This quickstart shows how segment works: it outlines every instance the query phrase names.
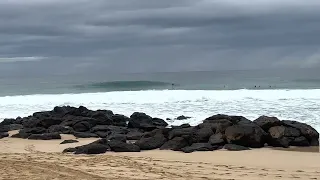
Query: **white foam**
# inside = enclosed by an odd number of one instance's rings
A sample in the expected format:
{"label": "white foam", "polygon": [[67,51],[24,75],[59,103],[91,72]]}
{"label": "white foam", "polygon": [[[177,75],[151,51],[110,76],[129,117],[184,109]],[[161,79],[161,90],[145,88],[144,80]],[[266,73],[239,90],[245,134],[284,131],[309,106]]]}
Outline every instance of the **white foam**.
{"label": "white foam", "polygon": [[222,113],[232,115],[242,115],[250,119],[254,119],[261,115],[265,115],[276,116],[282,119],[290,119],[308,123],[320,130],[320,89],[302,90],[244,90],[228,90],[218,91],[212,90],[208,91],[198,90],[176,90],[154,91],[136,91],[114,92],[75,94],[41,95],[12,96],[0,97],[0,119],[31,115],[35,111],[52,110],[54,106],[66,105],[75,106],[83,105],[91,109],[110,109],[116,113],[120,113],[128,116],[136,111],[144,112],[152,116],[156,116],[162,118],[172,118],[182,115],[194,117],[192,119],[181,121],[169,121],[170,124],[176,125],[186,123],[197,124],[207,117],[218,113]]}

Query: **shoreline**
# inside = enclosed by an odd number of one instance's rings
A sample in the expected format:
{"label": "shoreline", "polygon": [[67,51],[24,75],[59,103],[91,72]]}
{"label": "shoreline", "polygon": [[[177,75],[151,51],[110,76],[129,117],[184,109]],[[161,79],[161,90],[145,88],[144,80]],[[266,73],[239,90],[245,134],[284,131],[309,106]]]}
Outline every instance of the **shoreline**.
{"label": "shoreline", "polygon": [[108,152],[98,155],[74,155],[61,153],[61,150],[67,146],[72,147],[94,141],[97,138],[86,139],[78,138],[78,143],[63,145],[58,144],[65,139],[77,139],[69,135],[62,135],[63,139],[46,141],[40,140],[31,140],[8,138],[0,139],[0,166],[1,180],[12,179],[28,179],[32,180],[51,179],[67,180],[82,179],[87,179],[100,180],[112,178],[116,178],[121,180],[164,179],[172,179],[185,180],[190,179],[201,180],[205,179],[214,180],[229,180],[282,179],[311,179],[316,180],[320,175],[320,153],[276,150],[272,148],[253,149],[249,151],[233,151],[219,150],[208,152],[195,152],[187,155],[181,152],[165,150],[154,150],[138,152]]}

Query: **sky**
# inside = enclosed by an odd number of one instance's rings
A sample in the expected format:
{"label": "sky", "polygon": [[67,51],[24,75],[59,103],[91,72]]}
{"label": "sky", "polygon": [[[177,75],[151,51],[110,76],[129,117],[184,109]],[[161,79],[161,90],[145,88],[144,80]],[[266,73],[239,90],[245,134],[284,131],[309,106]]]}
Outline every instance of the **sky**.
{"label": "sky", "polygon": [[121,73],[126,72],[161,72],[248,69],[291,68],[299,68],[320,67],[320,0],[298,0],[27,0],[0,0],[0,74],[15,74],[23,76],[30,74],[71,74],[97,72]]}

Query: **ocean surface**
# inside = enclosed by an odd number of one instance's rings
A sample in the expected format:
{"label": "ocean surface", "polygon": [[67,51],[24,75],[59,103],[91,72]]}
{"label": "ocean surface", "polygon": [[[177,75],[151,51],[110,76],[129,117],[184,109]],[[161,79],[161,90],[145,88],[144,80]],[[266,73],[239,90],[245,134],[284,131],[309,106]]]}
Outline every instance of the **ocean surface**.
{"label": "ocean surface", "polygon": [[281,119],[295,120],[308,123],[320,130],[320,69],[301,69],[299,70],[271,70],[237,71],[193,72],[162,73],[117,74],[105,73],[66,75],[27,76],[17,77],[13,75],[0,76],[0,121],[5,118],[13,118],[19,116],[27,116],[37,111],[52,110],[54,106],[68,105],[73,106],[85,106],[91,109],[108,109],[114,112],[129,116],[136,111],[144,112],[154,117],[165,118],[174,118],[180,115],[191,116],[191,119],[180,121],[168,121],[172,126],[184,123],[197,124],[207,117],[219,113],[244,116],[252,120],[262,115],[276,116]]}

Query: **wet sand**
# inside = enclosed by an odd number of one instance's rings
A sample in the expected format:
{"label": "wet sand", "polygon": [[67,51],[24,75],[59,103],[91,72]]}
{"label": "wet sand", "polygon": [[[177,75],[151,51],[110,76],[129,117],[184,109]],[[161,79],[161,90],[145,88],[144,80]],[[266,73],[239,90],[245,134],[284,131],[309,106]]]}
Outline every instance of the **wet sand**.
{"label": "wet sand", "polygon": [[[188,179],[232,180],[251,180],[264,179],[268,180],[281,179],[307,179],[313,180],[320,179],[320,152],[297,152],[302,148],[294,148],[284,151],[280,149],[274,149],[266,148],[247,151],[233,152],[222,150],[210,152],[195,152],[190,154],[186,154],[179,152],[154,150],[135,153],[115,153],[111,152],[100,155],[81,155],[65,154],[61,153],[63,149],[89,143],[96,139],[78,139],[79,143],[60,145],[61,140],[40,141],[34,140],[27,140],[11,138],[5,138],[0,140],[0,180],[7,180],[11,179],[16,180],[20,179],[37,180],[74,180],[78,179],[89,180],[94,180],[117,179],[121,180],[146,179],[174,179],[181,180]],[[72,135],[63,135],[63,139],[75,139]],[[303,148],[303,151],[307,151],[308,148]],[[316,151],[312,147],[310,151]]]}

